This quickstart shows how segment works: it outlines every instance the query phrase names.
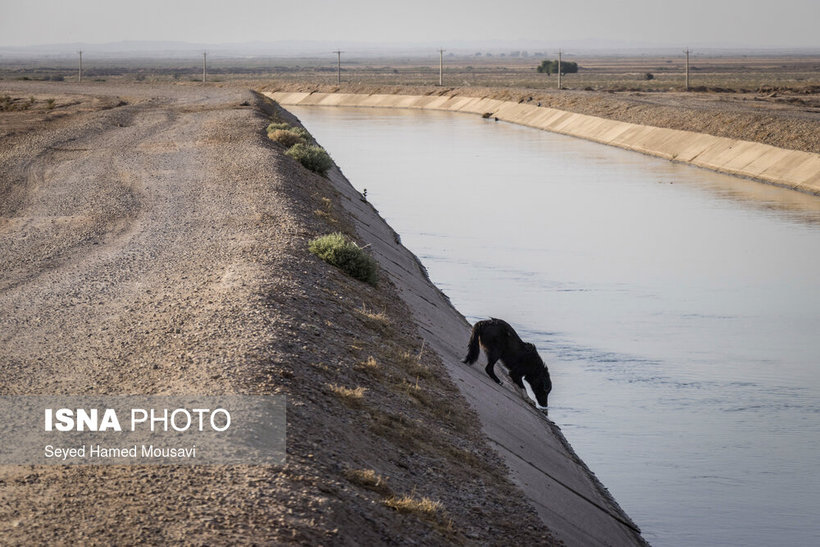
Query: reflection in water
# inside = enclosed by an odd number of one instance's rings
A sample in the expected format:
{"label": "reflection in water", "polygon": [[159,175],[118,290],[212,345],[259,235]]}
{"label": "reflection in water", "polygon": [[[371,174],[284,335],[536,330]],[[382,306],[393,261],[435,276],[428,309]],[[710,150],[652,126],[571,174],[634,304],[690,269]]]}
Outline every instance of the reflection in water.
{"label": "reflection in water", "polygon": [[429,269],[431,277],[471,321],[492,316],[508,319],[524,338],[535,342],[549,366],[554,384],[550,415],[562,428],[572,444],[655,545],[808,545],[820,542],[815,516],[820,506],[820,479],[815,467],[820,441],[820,279],[820,202],[818,198],[562,136],[458,114],[387,110],[302,107],[292,109],[335,158],[357,189],[367,189],[369,198]]}
{"label": "reflection in water", "polygon": [[710,191],[717,198],[741,203],[745,206],[757,209],[765,213],[781,213],[792,220],[812,224],[820,223],[820,198],[766,184],[752,184],[747,180],[735,177],[720,177],[712,178],[702,177],[697,182],[699,186]]}

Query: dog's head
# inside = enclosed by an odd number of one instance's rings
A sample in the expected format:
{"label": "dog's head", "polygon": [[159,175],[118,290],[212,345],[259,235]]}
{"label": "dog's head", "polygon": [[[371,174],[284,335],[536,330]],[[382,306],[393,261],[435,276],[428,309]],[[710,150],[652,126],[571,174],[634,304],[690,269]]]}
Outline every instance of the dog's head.
{"label": "dog's head", "polygon": [[525,350],[531,355],[528,357],[534,361],[535,367],[538,371],[537,373],[525,376],[532,389],[540,406],[546,407],[549,393],[551,392],[552,386],[551,380],[548,369],[539,355],[535,346],[530,343],[525,343]]}
{"label": "dog's head", "polygon": [[552,385],[548,369],[544,365],[543,372],[535,380],[533,384],[531,384],[533,391],[540,406],[544,407],[548,407],[548,396],[552,389]]}

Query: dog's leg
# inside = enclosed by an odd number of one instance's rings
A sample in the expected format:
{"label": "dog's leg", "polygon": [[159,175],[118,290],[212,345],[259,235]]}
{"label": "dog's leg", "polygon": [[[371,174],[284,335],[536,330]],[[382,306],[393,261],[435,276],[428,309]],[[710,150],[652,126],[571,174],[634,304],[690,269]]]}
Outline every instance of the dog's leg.
{"label": "dog's leg", "polygon": [[510,371],[510,376],[514,383],[521,389],[525,389],[523,383],[522,384],[523,373],[513,370]]}
{"label": "dog's leg", "polygon": [[485,369],[486,373],[499,385],[503,385],[500,379],[496,375],[494,371],[494,365],[499,358],[494,352],[488,350],[487,355],[488,359],[488,363]]}
{"label": "dog's leg", "polygon": [[517,371],[510,371],[510,376],[513,381],[518,389],[518,393],[523,400],[531,404],[532,404],[532,401],[528,394],[522,380],[524,374]]}

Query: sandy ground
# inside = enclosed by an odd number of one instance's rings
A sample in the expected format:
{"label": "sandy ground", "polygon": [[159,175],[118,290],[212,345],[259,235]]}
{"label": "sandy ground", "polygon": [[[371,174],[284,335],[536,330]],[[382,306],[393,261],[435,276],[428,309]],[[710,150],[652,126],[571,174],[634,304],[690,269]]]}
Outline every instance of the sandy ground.
{"label": "sandy ground", "polygon": [[[439,544],[443,542],[517,545],[554,543],[481,433],[479,422],[444,371],[441,361],[423,346],[415,323],[388,280],[374,288],[351,279],[307,253],[307,240],[325,232],[352,229],[327,181],[299,166],[263,134],[271,113],[255,93],[208,86],[128,87],[3,83],[0,94],[35,102],[26,110],[0,112],[0,369],[2,394],[163,394],[281,393],[288,396],[288,458],[284,466],[5,466],[0,469],[0,535],[7,544],[75,543],[90,544],[178,543]],[[389,503],[404,496],[441,502],[433,513],[396,511]],[[346,397],[339,387],[362,388],[363,397]]]}
{"label": "sandy ground", "polygon": [[657,92],[608,92],[575,90],[551,91],[503,88],[346,85],[341,86],[325,85],[288,84],[264,84],[263,91],[307,91],[358,93],[394,93],[412,95],[436,95],[459,94],[465,96],[525,102],[573,112],[638,124],[684,130],[731,138],[763,143],[782,148],[820,153],[820,94],[770,90],[757,93]]}

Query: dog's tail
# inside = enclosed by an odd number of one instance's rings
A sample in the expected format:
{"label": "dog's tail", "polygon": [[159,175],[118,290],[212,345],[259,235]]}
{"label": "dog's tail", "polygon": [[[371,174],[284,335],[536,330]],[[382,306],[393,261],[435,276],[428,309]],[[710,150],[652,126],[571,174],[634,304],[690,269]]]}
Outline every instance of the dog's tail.
{"label": "dog's tail", "polygon": [[463,362],[470,365],[476,362],[480,353],[480,347],[479,342],[481,326],[482,322],[477,322],[473,327],[470,339],[468,345],[468,354],[463,360]]}

